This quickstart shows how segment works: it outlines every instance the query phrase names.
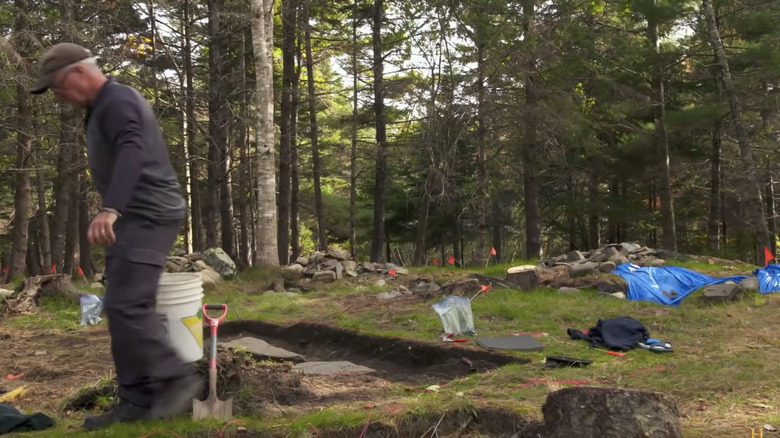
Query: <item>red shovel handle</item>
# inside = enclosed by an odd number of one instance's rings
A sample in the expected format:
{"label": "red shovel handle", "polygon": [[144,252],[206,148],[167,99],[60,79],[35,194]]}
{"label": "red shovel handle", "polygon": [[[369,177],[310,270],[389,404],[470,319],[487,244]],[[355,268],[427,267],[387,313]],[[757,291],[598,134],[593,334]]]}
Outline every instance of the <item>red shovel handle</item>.
{"label": "red shovel handle", "polygon": [[[211,333],[212,335],[216,334],[217,326],[225,320],[227,315],[228,309],[227,304],[204,304],[202,310],[204,322],[208,324],[211,328]],[[212,317],[207,314],[207,310],[221,310],[222,314],[218,317]]]}

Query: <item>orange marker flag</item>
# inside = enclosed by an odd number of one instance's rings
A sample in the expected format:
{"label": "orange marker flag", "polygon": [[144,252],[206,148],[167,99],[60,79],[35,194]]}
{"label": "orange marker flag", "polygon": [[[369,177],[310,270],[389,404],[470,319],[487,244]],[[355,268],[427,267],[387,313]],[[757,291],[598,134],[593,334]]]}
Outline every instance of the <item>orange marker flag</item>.
{"label": "orange marker flag", "polygon": [[491,247],[490,254],[495,256],[496,254],[497,256],[497,252],[495,248],[493,247]]}
{"label": "orange marker flag", "polygon": [[447,261],[449,265],[450,264],[454,264],[456,260],[454,256],[450,256]]}
{"label": "orange marker flag", "polygon": [[84,275],[82,268],[79,266],[77,269],[78,274],[80,275]]}
{"label": "orange marker flag", "polygon": [[764,251],[765,263],[765,267],[768,266],[770,260],[774,260],[776,258],[775,257],[772,253],[769,248],[765,246]]}
{"label": "orange marker flag", "polygon": [[53,265],[50,271],[51,275],[52,274],[56,273],[56,265]]}

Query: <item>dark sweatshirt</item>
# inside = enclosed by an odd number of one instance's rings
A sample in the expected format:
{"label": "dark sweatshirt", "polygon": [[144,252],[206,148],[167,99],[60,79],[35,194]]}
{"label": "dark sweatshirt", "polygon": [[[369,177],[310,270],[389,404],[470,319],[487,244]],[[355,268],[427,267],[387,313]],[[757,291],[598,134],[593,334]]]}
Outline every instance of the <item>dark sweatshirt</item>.
{"label": "dark sweatshirt", "polygon": [[150,105],[139,92],[128,86],[119,84],[111,78],[100,90],[86,116],[86,134],[88,159],[92,180],[102,199],[102,207],[115,209],[124,215],[138,216],[155,221],[177,220],[185,217],[186,203],[181,194],[177,176],[170,162],[160,126]]}

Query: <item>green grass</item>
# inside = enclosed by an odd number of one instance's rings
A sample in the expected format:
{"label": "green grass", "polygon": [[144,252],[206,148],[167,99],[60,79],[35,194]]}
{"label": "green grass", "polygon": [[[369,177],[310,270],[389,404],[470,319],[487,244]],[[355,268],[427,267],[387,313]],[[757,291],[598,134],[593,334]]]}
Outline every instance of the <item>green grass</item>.
{"label": "green grass", "polygon": [[[395,384],[383,399],[375,401],[383,407],[370,411],[342,403],[296,414],[265,413],[261,418],[248,418],[242,425],[255,429],[294,437],[315,436],[314,430],[337,430],[359,428],[371,413],[371,421],[402,422],[407,418],[479,405],[509,408],[519,413],[539,417],[541,405],[549,391],[570,385],[559,381],[579,381],[588,383],[662,392],[674,397],[681,411],[685,437],[740,436],[751,427],[780,423],[780,378],[777,373],[780,351],[776,335],[780,296],[749,293],[735,303],[710,305],[702,303],[698,292],[690,295],[676,308],[610,298],[593,291],[562,295],[551,289],[542,288],[529,292],[495,289],[471,301],[476,328],[480,336],[504,336],[519,332],[545,332],[539,339],[546,348],[541,352],[515,354],[533,360],[529,365],[510,365],[490,373],[456,379],[433,394]],[[241,291],[268,282],[269,272],[250,271],[206,294],[205,302],[227,302],[231,309],[227,319],[260,319],[272,321],[315,320],[386,336],[400,336],[440,343],[441,323],[430,305],[440,299],[380,302],[373,297],[377,292],[391,290],[395,285],[391,279],[386,287],[340,282],[315,287],[318,290],[293,297],[268,294],[246,294]],[[571,340],[565,331],[569,328],[587,330],[599,320],[625,315],[635,317],[647,327],[651,336],[673,343],[675,353],[657,354],[637,349],[620,358],[588,347],[584,341]],[[60,419],[56,430],[24,434],[31,437],[80,436],[139,437],[154,431],[173,430],[182,436],[211,430],[215,437],[222,425],[211,422],[182,421],[139,425],[121,425],[99,435],[79,433],[80,420]],[[31,330],[77,329],[80,310],[71,301],[45,300],[46,319],[39,315],[15,317],[2,323]],[[564,355],[594,360],[590,367],[541,370],[545,355]],[[467,275],[471,272],[455,268],[415,268],[411,273],[442,282]],[[727,272],[732,269],[690,262],[686,267],[704,272]],[[508,264],[479,270],[485,275],[501,277]],[[388,414],[384,409],[389,403],[403,406],[401,413]]]}

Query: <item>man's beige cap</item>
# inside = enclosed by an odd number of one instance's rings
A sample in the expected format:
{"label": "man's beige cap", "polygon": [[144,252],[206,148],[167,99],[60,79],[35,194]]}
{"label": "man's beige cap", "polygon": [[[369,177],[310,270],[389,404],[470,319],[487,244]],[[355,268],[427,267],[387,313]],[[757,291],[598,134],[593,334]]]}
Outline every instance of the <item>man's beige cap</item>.
{"label": "man's beige cap", "polygon": [[76,44],[70,43],[58,43],[50,48],[39,60],[39,77],[35,85],[30,91],[33,94],[41,94],[47,91],[48,88],[52,86],[57,72],[61,69],[67,66],[93,56],[89,50]]}

